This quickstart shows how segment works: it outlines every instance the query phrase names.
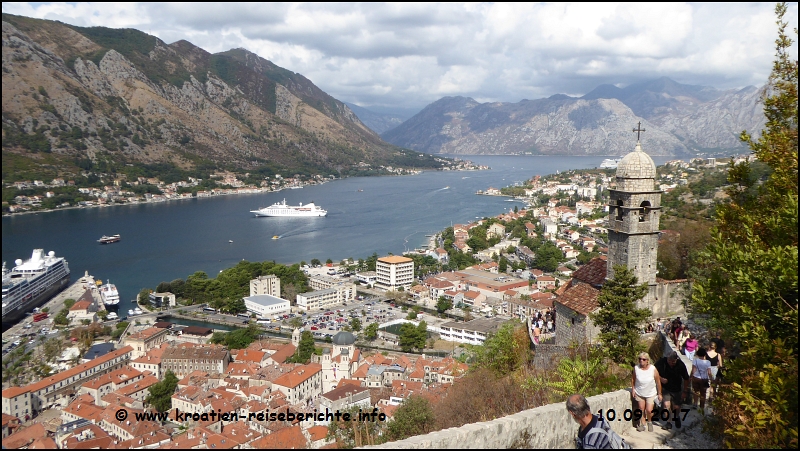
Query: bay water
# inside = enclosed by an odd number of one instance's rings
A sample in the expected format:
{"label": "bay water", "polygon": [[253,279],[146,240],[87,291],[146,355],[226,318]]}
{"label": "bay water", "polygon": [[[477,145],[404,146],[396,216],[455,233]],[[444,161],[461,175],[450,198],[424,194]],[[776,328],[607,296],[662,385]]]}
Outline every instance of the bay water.
{"label": "bay water", "polygon": [[[409,176],[350,178],[304,188],[270,193],[235,195],[145,204],[76,209],[2,217],[2,257],[10,269],[16,259],[29,259],[33,249],[40,248],[66,258],[75,280],[87,271],[98,279],[116,284],[125,303],[134,298],[143,287],[155,288],[158,283],[188,276],[196,271],[205,271],[212,279],[220,270],[233,266],[239,261],[273,261],[290,264],[313,259],[340,261],[345,258],[365,258],[375,253],[382,256],[427,245],[427,237],[452,224],[470,222],[478,217],[493,216],[525,204],[507,198],[476,195],[476,191],[502,187],[529,179],[535,175],[545,175],[561,171],[599,167],[605,156],[469,156],[464,158],[492,168],[484,171],[433,171]],[[325,218],[256,218],[250,211],[284,200],[291,205],[313,202],[329,212]],[[101,235],[121,234],[121,242],[102,246],[96,242]],[[673,158],[653,157],[657,165]]]}

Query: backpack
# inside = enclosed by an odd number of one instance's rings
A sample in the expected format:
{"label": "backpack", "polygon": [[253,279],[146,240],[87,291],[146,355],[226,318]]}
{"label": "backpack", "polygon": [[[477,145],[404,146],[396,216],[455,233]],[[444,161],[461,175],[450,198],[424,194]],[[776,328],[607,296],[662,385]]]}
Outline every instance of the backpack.
{"label": "backpack", "polygon": [[583,443],[593,434],[604,434],[608,437],[609,443],[611,449],[631,449],[630,445],[626,443],[622,437],[611,429],[608,423],[603,419],[598,417],[598,420],[596,426],[588,430],[583,440],[575,438],[579,449],[584,449]]}

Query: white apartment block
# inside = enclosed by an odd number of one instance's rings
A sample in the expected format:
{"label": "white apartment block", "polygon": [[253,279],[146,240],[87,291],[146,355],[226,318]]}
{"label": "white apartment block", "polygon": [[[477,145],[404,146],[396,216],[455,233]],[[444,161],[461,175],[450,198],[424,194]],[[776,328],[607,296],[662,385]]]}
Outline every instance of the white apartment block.
{"label": "white apartment block", "polygon": [[386,256],[378,259],[376,265],[376,287],[386,290],[396,290],[400,287],[406,289],[410,288],[414,280],[414,263],[411,258],[399,256]]}
{"label": "white apartment block", "polygon": [[280,279],[275,275],[264,275],[250,281],[250,296],[261,295],[268,295],[276,297],[280,297]]}
{"label": "white apartment block", "polygon": [[325,289],[304,293],[298,294],[296,300],[296,305],[304,310],[309,311],[319,309],[328,309],[354,300],[356,295],[356,286],[353,284],[342,284]]}

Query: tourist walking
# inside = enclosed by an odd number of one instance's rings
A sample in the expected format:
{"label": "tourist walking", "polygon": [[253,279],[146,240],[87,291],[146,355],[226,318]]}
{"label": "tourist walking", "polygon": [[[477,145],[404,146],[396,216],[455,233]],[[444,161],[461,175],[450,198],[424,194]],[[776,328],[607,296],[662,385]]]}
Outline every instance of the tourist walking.
{"label": "tourist walking", "polygon": [[696,352],[699,346],[699,343],[694,334],[695,333],[689,333],[689,337],[684,343],[684,352],[688,359],[693,361]]}
{"label": "tourist walking", "polygon": [[678,335],[677,344],[678,349],[680,349],[685,355],[685,350],[684,346],[686,341],[690,338],[691,334],[688,328],[683,328]]}
{"label": "tourist walking", "polygon": [[[679,410],[683,399],[688,397],[690,386],[688,382],[684,385],[684,381],[689,381],[690,378],[688,370],[676,351],[671,351],[669,355],[660,359],[655,365],[657,371],[661,379],[663,394],[662,408],[672,414],[672,418],[676,419],[675,426],[680,428],[680,419]],[[661,428],[666,429],[672,429],[673,423],[670,421],[665,421]]]}
{"label": "tourist walking", "polygon": [[[660,403],[663,399],[662,394],[662,385],[659,373],[655,367],[650,364],[650,357],[648,353],[644,352],[638,356],[638,363],[634,368],[632,375],[632,396],[638,403],[639,409],[644,412],[644,418],[647,424],[647,428],[649,432],[653,432],[653,427],[651,419],[654,403],[657,397]],[[645,430],[645,424],[640,420],[637,430],[641,432]]]}
{"label": "tourist walking", "polygon": [[713,341],[709,344],[709,348],[707,352],[707,358],[710,363],[711,375],[711,385],[712,383],[711,393],[712,399],[715,394],[720,378],[720,370],[723,365],[723,358],[720,353],[717,352],[717,344]]}
{"label": "tourist walking", "polygon": [[576,439],[576,449],[613,449],[630,448],[630,446],[616,433],[611,429],[609,425],[602,416],[592,414],[591,409],[585,397],[579,394],[574,394],[567,399],[566,406],[568,412],[572,417],[575,422],[579,424],[579,430]]}
{"label": "tourist walking", "polygon": [[706,359],[707,355],[705,348],[699,348],[692,363],[692,407],[696,408],[699,401],[700,410],[704,410],[706,399],[706,390],[710,387],[711,369],[710,361]]}

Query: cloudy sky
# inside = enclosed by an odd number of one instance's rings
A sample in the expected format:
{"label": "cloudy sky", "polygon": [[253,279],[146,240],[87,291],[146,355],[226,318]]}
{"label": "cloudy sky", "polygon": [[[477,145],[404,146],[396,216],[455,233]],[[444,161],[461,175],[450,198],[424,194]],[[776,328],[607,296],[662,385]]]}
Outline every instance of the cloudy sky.
{"label": "cloudy sky", "polygon": [[[735,4],[530,4],[432,4],[120,3],[3,3],[3,12],[60,21],[74,25],[135,28],[154,35],[169,43],[183,38],[212,53],[242,47],[306,77],[338,99],[377,110],[388,108],[419,109],[444,96],[469,95],[477,100],[514,102],[562,93],[581,96],[601,83],[623,85],[666,76],[683,83],[732,88],[764,84],[770,71],[777,31],[773,3]],[[787,14],[791,28],[797,27],[797,3],[792,3]]]}

